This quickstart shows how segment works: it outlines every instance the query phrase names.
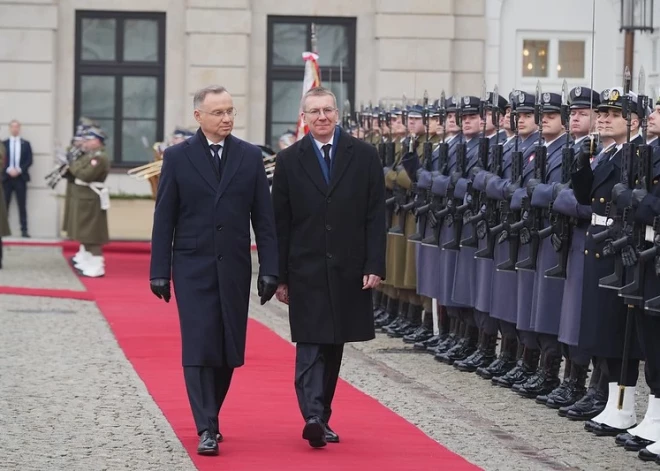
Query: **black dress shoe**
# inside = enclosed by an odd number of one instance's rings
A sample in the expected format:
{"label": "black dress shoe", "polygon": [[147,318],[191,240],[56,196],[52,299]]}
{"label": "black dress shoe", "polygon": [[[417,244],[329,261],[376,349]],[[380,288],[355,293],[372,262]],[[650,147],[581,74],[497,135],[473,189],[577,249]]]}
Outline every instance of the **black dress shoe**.
{"label": "black dress shoe", "polygon": [[561,389],[561,391],[553,391],[546,402],[546,406],[553,409],[558,409],[571,406],[583,397],[586,392],[584,388],[574,381],[569,381],[565,388]]}
{"label": "black dress shoe", "polygon": [[569,420],[576,421],[583,421],[592,419],[601,413],[604,409],[608,398],[602,392],[596,392],[592,394],[587,393],[584,397],[568,408],[566,416]]}
{"label": "black dress shoe", "polygon": [[404,343],[413,344],[424,341],[432,337],[433,337],[433,332],[426,327],[422,325],[417,328],[412,334],[406,335],[403,339]]}
{"label": "black dress shoe", "polygon": [[644,448],[639,451],[638,456],[642,461],[655,461],[660,458],[660,456],[649,451],[645,448]]}
{"label": "black dress shoe", "polygon": [[429,338],[423,341],[418,341],[413,345],[413,349],[417,351],[426,351],[430,348],[436,347],[441,341],[443,337],[434,335]]}
{"label": "black dress shoe", "polygon": [[308,441],[311,447],[316,448],[320,448],[326,446],[327,442],[325,436],[325,427],[321,419],[317,417],[312,417],[307,420],[302,434],[302,438]]}
{"label": "black dress shoe", "polygon": [[325,424],[325,439],[327,443],[339,443],[340,440],[338,435],[330,428],[328,424]]}
{"label": "black dress shoe", "polygon": [[596,424],[592,426],[590,431],[597,436],[610,436],[615,437],[620,434],[625,432],[627,429],[621,429],[615,428],[605,424]]}
{"label": "black dress shoe", "polygon": [[635,438],[634,436],[627,432],[623,432],[625,433],[618,434],[615,439],[615,444],[618,446],[624,446],[626,442]]}
{"label": "black dress shoe", "polygon": [[654,443],[653,441],[641,438],[636,436],[624,443],[624,449],[627,451],[639,451],[645,448]]}
{"label": "black dress shoe", "polygon": [[212,456],[218,455],[219,452],[218,443],[214,433],[205,430],[200,436],[199,443],[197,449],[197,454],[201,455]]}

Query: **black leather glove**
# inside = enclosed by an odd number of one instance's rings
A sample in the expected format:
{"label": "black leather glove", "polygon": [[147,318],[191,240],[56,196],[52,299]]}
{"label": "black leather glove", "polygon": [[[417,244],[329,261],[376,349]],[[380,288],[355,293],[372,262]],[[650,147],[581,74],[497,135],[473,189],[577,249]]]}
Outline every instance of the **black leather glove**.
{"label": "black leather glove", "polygon": [[512,183],[508,185],[505,187],[504,192],[505,199],[509,200],[513,197],[514,192],[520,188],[520,185],[516,182],[517,183]]}
{"label": "black leather glove", "polygon": [[602,252],[604,257],[605,256],[611,256],[615,254],[615,250],[613,244],[613,239],[609,238],[605,240]]}
{"label": "black leather glove", "polygon": [[531,234],[528,228],[527,227],[523,227],[520,231],[520,240],[521,244],[525,245],[530,243],[531,241]]}
{"label": "black leather glove", "polygon": [[170,284],[170,279],[164,279],[158,278],[150,280],[150,287],[153,294],[160,299],[164,299],[166,303],[169,303],[171,297]]}
{"label": "black leather glove", "polygon": [[632,207],[637,208],[642,201],[648,194],[648,192],[644,189],[636,189],[632,191]]}
{"label": "black leather glove", "polygon": [[505,230],[500,233],[500,234],[497,241],[498,244],[501,244],[508,240],[509,234],[507,230]]}
{"label": "black leather glove", "polygon": [[257,285],[261,305],[263,305],[271,299],[275,293],[277,289],[278,285],[278,281],[277,277],[269,275],[263,275],[259,277]]}
{"label": "black leather glove", "polygon": [[632,191],[625,185],[621,183],[614,184],[612,191],[612,199],[614,204],[619,208],[624,208],[632,205]]}
{"label": "black leather glove", "polygon": [[595,150],[596,144],[595,142],[592,150],[592,142],[589,136],[584,139],[580,145],[580,148],[576,157],[576,161],[578,170],[582,168],[590,165],[590,161]]}
{"label": "black leather glove", "polygon": [[562,243],[561,238],[556,234],[554,232],[551,236],[550,240],[554,250],[557,252],[560,252],[562,248]]}
{"label": "black leather glove", "polygon": [[631,245],[628,245],[623,248],[621,253],[623,264],[624,266],[629,268],[635,266],[638,260],[637,256],[636,251]]}
{"label": "black leather glove", "polygon": [[487,233],[487,226],[486,221],[482,220],[477,223],[476,230],[477,239],[482,240],[486,237]]}

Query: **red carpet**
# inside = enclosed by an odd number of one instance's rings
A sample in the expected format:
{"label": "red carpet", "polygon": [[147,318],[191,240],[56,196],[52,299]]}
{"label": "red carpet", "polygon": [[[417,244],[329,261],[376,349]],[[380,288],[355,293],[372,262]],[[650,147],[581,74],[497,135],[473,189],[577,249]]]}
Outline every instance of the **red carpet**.
{"label": "red carpet", "polygon": [[112,329],[121,347],[200,470],[262,471],[297,470],[360,470],[448,470],[455,471],[480,469],[436,443],[415,427],[376,401],[344,382],[340,382],[334,403],[333,428],[341,435],[342,444],[331,444],[320,450],[312,449],[301,437],[302,423],[293,387],[294,347],[255,320],[250,320],[245,366],[237,370],[220,418],[221,430],[225,437],[218,457],[201,457],[195,454],[197,439],[184,387],[180,362],[180,340],[175,302],[167,304],[151,295],[148,285],[149,254],[143,253],[126,253],[106,251],[106,277],[99,279],[82,279],[87,289],[93,296]]}

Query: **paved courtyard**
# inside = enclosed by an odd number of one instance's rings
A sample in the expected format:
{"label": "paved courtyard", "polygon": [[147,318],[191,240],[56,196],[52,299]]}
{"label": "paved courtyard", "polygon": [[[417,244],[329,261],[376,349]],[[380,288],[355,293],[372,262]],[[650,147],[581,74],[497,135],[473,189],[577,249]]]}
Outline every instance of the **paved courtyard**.
{"label": "paved courtyard", "polygon": [[[0,294],[0,470],[194,470],[190,458],[116,342],[100,311],[93,302]],[[430,355],[414,353],[400,341],[379,334],[375,341],[346,347],[342,377],[419,427],[433,439],[485,469],[493,471],[592,470],[630,470],[657,469],[655,465],[642,463],[634,454],[615,447],[611,438],[598,438],[582,431],[582,424],[561,419],[554,412],[480,379],[433,360]],[[82,285],[56,248],[6,247],[4,269],[0,271],[0,286],[83,290]],[[274,301],[261,308],[253,292],[250,314],[288,340],[288,323],[284,306]],[[640,420],[645,410],[648,391],[645,386],[638,390],[637,412]]]}

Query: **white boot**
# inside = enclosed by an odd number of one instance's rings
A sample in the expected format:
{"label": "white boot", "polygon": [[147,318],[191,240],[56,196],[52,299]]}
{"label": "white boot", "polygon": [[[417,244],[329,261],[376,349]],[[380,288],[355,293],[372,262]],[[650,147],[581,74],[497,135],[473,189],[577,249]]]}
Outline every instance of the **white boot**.
{"label": "white boot", "polygon": [[100,277],[104,276],[105,272],[104,267],[104,260],[103,256],[91,256],[91,257],[88,263],[82,271],[82,275],[88,277]]}
{"label": "white boot", "polygon": [[79,262],[79,261],[84,254],[87,253],[84,245],[82,244],[80,244],[78,252],[72,257],[72,262],[73,260],[74,264]]}
{"label": "white boot", "polygon": [[93,257],[91,253],[86,251],[85,250],[75,262],[74,260],[74,267],[79,270],[83,271],[88,264],[89,264],[92,257]]}
{"label": "white boot", "polygon": [[627,430],[627,432],[634,436],[655,442],[660,441],[660,398],[656,398],[652,393],[649,397],[647,410],[643,420],[637,426]]}
{"label": "white boot", "polygon": [[605,409],[597,416],[593,420],[594,422],[618,429],[627,429],[632,427],[636,424],[635,401],[635,387],[625,387],[623,406],[621,410],[618,409],[619,391],[619,387],[617,383],[608,383],[609,394]]}

